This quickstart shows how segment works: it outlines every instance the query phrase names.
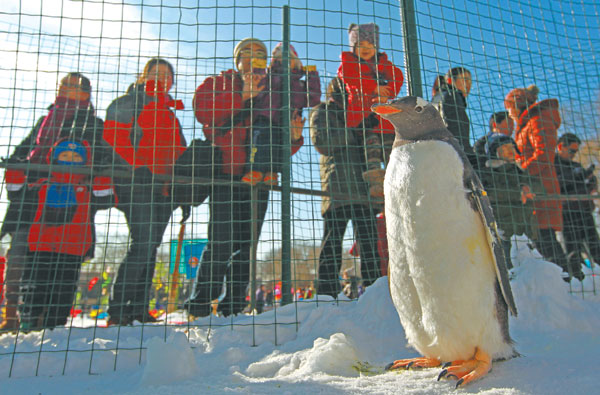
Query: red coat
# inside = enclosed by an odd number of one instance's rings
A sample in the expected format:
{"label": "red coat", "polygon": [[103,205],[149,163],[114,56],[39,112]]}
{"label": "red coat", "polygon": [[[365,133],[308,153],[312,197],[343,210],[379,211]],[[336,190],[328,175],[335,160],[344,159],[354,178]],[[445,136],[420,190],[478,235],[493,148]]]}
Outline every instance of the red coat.
{"label": "red coat", "polygon": [[[247,153],[249,141],[249,128],[252,122],[249,115],[244,117],[241,111],[245,109],[245,104],[242,98],[243,82],[239,74],[233,70],[227,70],[216,76],[208,77],[196,90],[193,103],[196,118],[203,126],[203,133],[209,141],[220,149],[222,155],[223,173],[235,175],[243,175],[247,162]],[[303,143],[303,138],[297,141],[292,144],[292,155],[299,150]]]}
{"label": "red coat", "polygon": [[[40,251],[60,253],[84,257],[93,244],[92,233],[93,220],[90,208],[93,197],[102,198],[115,196],[111,177],[95,177],[92,186],[92,193],[89,189],[89,179],[86,175],[63,173],[52,173],[50,180],[42,179],[36,185],[38,189],[38,207],[28,235],[29,251]],[[43,218],[47,193],[51,182],[69,184],[74,186],[77,205],[76,209],[69,222],[60,224],[45,224]]]}
{"label": "red coat", "polygon": [[[142,84],[131,86],[125,95],[114,100],[108,107],[104,130],[103,137],[126,162],[135,168],[146,166],[153,174],[171,174],[173,164],[181,154],[185,151],[186,145],[179,122],[174,113],[169,107],[175,106],[178,110],[184,107],[180,102],[172,100],[167,95],[152,96],[146,93],[146,86]],[[133,145],[135,140],[138,145]]]}
{"label": "red coat", "polygon": [[[338,76],[344,80],[348,97],[347,117],[346,125],[353,128],[357,126],[368,116],[372,114],[371,107],[374,103],[373,100],[377,95],[376,89],[378,78],[387,81],[387,86],[392,89],[395,97],[400,91],[403,81],[403,75],[400,69],[392,64],[388,59],[386,53],[379,53],[377,64],[370,61],[363,61],[359,62],[359,58],[352,52],[342,52],[341,57],[341,64],[338,69]],[[381,133],[396,133],[393,125],[388,121],[378,116],[379,121],[379,125],[374,131]]]}
{"label": "red coat", "polygon": [[[540,178],[543,184],[547,194],[560,194],[560,188],[554,164],[555,152],[558,138],[557,131],[561,123],[558,100],[554,99],[548,99],[534,104],[522,113],[517,124],[515,140],[521,153],[517,155],[517,160],[528,174]],[[534,202],[535,213],[539,228],[546,229],[562,230],[562,213],[561,202],[557,200]]]}

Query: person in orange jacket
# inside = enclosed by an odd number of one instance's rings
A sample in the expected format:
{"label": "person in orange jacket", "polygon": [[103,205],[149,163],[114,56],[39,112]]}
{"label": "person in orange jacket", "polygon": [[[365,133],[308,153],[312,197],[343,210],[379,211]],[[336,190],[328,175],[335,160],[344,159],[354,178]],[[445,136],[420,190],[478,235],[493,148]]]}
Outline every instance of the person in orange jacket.
{"label": "person in orange jacket", "polygon": [[[560,195],[560,188],[554,163],[558,138],[557,131],[561,123],[558,99],[546,99],[538,102],[538,95],[539,91],[538,86],[532,85],[526,88],[514,88],[506,96],[504,100],[505,107],[516,126],[515,139],[518,148],[517,161],[523,170],[531,176],[539,177],[547,194],[554,195]],[[538,237],[533,243],[544,258],[560,266],[567,275],[569,280],[573,276],[581,277],[580,270],[575,273],[569,266],[564,252],[555,235],[555,231],[561,231],[563,226],[562,205],[560,200],[542,200],[534,202],[534,206]]]}

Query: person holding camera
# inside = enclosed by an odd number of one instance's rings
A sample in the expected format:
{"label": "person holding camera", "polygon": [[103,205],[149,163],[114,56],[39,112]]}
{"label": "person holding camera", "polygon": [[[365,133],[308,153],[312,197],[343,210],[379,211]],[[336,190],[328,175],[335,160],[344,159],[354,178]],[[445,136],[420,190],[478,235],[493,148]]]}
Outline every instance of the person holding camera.
{"label": "person holding camera", "polygon": [[[588,256],[596,262],[600,262],[600,238],[597,232],[592,213],[595,208],[593,200],[567,200],[563,202],[563,234],[567,256],[573,267],[581,267],[581,252],[585,251]],[[571,133],[565,133],[559,138],[555,160],[555,165],[562,195],[589,195],[597,190],[597,177],[593,174],[596,165],[591,165],[586,169],[580,163],[573,160],[579,149],[582,142],[579,137]],[[584,250],[584,243],[587,243],[588,250]]]}
{"label": "person holding camera", "polygon": [[[254,133],[259,126],[273,125],[272,118],[264,119],[264,113],[276,118],[281,115],[281,106],[273,109],[273,88],[269,83],[267,72],[267,48],[261,40],[254,38],[245,38],[235,46],[233,56],[235,68],[208,77],[197,87],[193,101],[194,112],[197,121],[202,124],[203,132],[210,144],[208,148],[214,152],[213,161],[208,167],[211,178],[236,182],[241,181],[250,167],[252,153],[248,150]],[[250,277],[250,252],[252,240],[252,197],[250,188],[220,183],[208,186],[210,216],[208,227],[208,242],[203,253],[191,297],[184,303],[191,317],[204,317],[210,315],[212,310],[212,301],[218,298],[222,291],[223,277],[227,276],[227,294],[219,304],[218,311],[223,317],[241,313],[247,305],[246,298]],[[268,206],[269,189],[259,188],[255,216],[256,238],[260,237],[261,230]],[[304,121],[298,116],[290,121],[292,154],[298,151],[303,144],[302,130]],[[207,196],[201,193],[191,197],[193,205],[201,204]],[[201,170],[197,163],[187,168],[196,170],[196,176]],[[266,184],[277,180],[265,181],[263,173],[260,181]],[[201,162],[207,158],[198,157]]]}

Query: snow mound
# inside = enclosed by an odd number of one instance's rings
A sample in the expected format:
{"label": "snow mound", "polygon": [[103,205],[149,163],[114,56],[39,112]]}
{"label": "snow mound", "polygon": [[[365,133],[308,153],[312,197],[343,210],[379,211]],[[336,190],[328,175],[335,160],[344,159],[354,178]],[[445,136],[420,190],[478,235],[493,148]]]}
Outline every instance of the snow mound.
{"label": "snow mound", "polygon": [[198,369],[193,351],[191,348],[186,336],[181,332],[172,331],[165,342],[162,338],[156,337],[151,338],[147,343],[146,362],[140,384],[148,386],[178,382],[196,377]]}
{"label": "snow mound", "polygon": [[[348,301],[341,296],[338,301],[322,296],[315,300],[297,302],[256,316],[206,317],[184,326],[168,326],[158,324],[103,328],[58,328],[52,331],[0,336],[0,387],[3,393],[137,393],[141,394],[192,393],[220,394],[226,392],[279,394],[284,386],[289,393],[447,393],[453,389],[453,382],[436,382],[438,370],[386,372],[382,368],[392,360],[419,356],[406,345],[405,335],[389,294],[387,278],[383,277],[370,286],[358,301]],[[583,287],[581,282],[564,283],[558,266],[543,261],[523,243],[516,243],[512,251],[514,266],[511,283],[519,314],[511,319],[511,333],[523,357],[495,364],[492,373],[468,388],[477,393],[563,393],[574,389],[579,393],[597,393],[597,375],[594,364],[600,351],[600,295],[592,293],[568,293]],[[588,269],[583,285],[589,291],[598,281]],[[186,321],[183,315],[174,319],[178,322]]]}
{"label": "snow mound", "polygon": [[[600,326],[599,296],[590,291],[588,299],[576,293],[570,294],[570,290],[575,291],[582,288],[587,289],[593,289],[593,281],[600,284],[598,278],[593,279],[591,271],[587,270],[583,271],[588,274],[582,283],[573,278],[570,285],[562,279],[562,270],[555,264],[542,260],[536,251],[532,251],[523,244],[515,243],[513,247],[513,254],[515,250],[519,265],[513,269],[514,279],[511,284],[517,305],[518,317],[514,320],[515,328],[527,328],[541,331],[564,330],[595,334]],[[596,266],[594,272],[600,274],[600,268]]]}

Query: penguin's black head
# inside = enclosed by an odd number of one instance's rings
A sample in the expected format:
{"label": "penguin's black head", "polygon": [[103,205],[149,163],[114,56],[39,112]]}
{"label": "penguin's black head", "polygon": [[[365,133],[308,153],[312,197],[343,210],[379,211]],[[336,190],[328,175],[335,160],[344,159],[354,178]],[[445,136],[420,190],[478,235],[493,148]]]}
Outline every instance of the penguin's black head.
{"label": "penguin's black head", "polygon": [[442,119],[436,108],[429,102],[419,97],[412,96],[408,96],[383,104],[376,104],[371,107],[373,111],[384,118],[389,120],[394,126],[397,134],[401,139],[410,140],[418,140],[425,137],[433,132],[446,129]]}

